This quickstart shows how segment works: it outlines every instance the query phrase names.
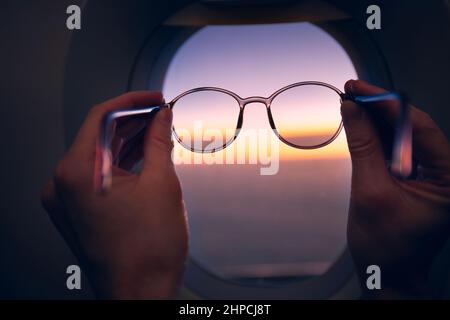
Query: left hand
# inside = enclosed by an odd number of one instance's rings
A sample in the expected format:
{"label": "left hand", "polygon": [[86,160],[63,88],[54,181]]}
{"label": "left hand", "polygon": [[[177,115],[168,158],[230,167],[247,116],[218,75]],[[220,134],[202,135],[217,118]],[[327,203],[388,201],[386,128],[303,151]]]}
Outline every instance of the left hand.
{"label": "left hand", "polygon": [[93,108],[88,115],[73,144],[58,165],[53,179],[47,184],[42,193],[42,201],[52,220],[80,261],[98,297],[105,298],[173,298],[181,281],[187,253],[188,236],[185,212],[180,185],[171,158],[173,144],[171,140],[172,112],[168,108],[159,111],[146,130],[145,137],[132,156],[124,160],[124,166],[130,168],[143,153],[144,159],[143,171],[138,174],[133,174],[123,168],[113,167],[113,188],[106,194],[95,193],[93,181],[97,140],[99,133],[101,120],[106,113],[119,108],[145,106],[163,103],[161,93],[143,92],[132,92],[103,103]]}

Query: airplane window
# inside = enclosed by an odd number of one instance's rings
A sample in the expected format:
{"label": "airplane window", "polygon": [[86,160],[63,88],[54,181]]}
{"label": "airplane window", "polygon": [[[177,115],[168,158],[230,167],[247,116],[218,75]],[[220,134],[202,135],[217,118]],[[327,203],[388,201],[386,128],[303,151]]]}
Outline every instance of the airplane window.
{"label": "airplane window", "polygon": [[[175,141],[176,166],[183,188],[190,228],[190,256],[204,269],[222,278],[248,284],[276,284],[318,276],[326,272],[346,247],[346,225],[350,188],[351,168],[344,131],[328,146],[315,150],[301,150],[279,143],[279,159],[255,156],[264,146],[262,140],[273,146],[279,141],[270,128],[265,107],[257,102],[245,106],[243,127],[235,142],[226,149],[203,157],[199,154],[188,153]],[[199,30],[180,47],[170,64],[164,79],[163,91],[167,101],[188,89],[205,86],[216,86],[230,90],[242,97],[257,96],[267,97],[277,90],[292,83],[311,80],[326,82],[342,90],[346,80],[358,78],[355,69],[348,55],[337,41],[317,26],[309,23],[287,23],[264,25],[208,26]],[[328,113],[323,111],[292,112],[292,117],[302,118],[299,124],[312,132],[319,132],[312,122],[318,121],[317,126],[326,126],[328,118],[339,114],[339,106]],[[207,106],[197,101],[201,98],[192,97],[192,117],[208,117],[217,123],[229,116],[222,106]],[[217,104],[228,103],[227,97],[211,96]],[[236,106],[230,106],[229,113],[237,119]],[[262,175],[263,169],[272,170],[272,174]],[[305,105],[313,98],[305,95]],[[314,99],[319,99],[323,96],[318,92]],[[176,159],[182,153],[184,161]],[[175,106],[175,124],[178,111]],[[227,152],[231,152],[231,157],[226,158]]]}

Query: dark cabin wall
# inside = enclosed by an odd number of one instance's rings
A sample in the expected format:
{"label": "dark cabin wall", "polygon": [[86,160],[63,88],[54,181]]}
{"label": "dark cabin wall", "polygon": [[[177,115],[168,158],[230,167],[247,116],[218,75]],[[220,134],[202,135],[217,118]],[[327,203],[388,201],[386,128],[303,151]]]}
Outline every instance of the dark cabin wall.
{"label": "dark cabin wall", "polygon": [[62,90],[65,59],[71,34],[65,27],[66,9],[69,4],[81,5],[81,1],[68,0],[50,1],[17,1],[11,0],[0,2],[1,40],[0,62],[2,73],[0,82],[1,120],[0,129],[3,137],[1,162],[2,180],[1,186],[0,247],[0,297],[9,298],[46,298],[55,297],[68,298],[72,296],[84,297],[89,295],[75,295],[65,290],[64,276],[66,267],[76,261],[49,220],[39,201],[39,190],[44,181],[50,177],[57,160],[63,154],[64,146],[62,115]]}

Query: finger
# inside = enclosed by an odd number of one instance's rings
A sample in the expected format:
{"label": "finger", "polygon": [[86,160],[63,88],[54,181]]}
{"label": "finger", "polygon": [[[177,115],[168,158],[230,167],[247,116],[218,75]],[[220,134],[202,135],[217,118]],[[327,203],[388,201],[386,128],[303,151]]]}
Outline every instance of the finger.
{"label": "finger", "polygon": [[371,182],[370,185],[375,186],[379,183],[383,183],[390,177],[386,167],[384,154],[380,140],[368,114],[362,107],[350,101],[345,101],[342,105],[341,112],[352,162],[352,183],[360,185],[360,183],[367,184],[367,180]]}
{"label": "finger", "polygon": [[[364,104],[372,110],[383,114],[384,118],[390,122],[388,123],[394,124],[398,117],[399,116],[401,107],[398,101],[392,100],[382,100],[380,101],[372,102]],[[349,80],[345,85],[345,91],[354,95],[374,95],[382,93],[387,92],[387,90],[383,88],[373,85],[362,80]],[[422,111],[413,106],[410,106],[410,112],[411,120],[414,122],[418,116]]]}
{"label": "finger", "polygon": [[356,95],[367,95],[383,93],[387,91],[386,89],[373,85],[363,80],[350,80],[346,82],[344,87],[346,92],[355,94]]}
{"label": "finger", "polygon": [[172,111],[168,108],[162,108],[155,116],[151,122],[146,133],[144,144],[144,162],[142,174],[144,176],[148,173],[150,173],[155,170],[159,170],[162,168],[166,168],[173,165],[171,157],[171,153],[173,148],[172,135]]}
{"label": "finger", "polygon": [[[411,107],[410,111],[411,121],[413,132],[413,148],[415,157],[423,167],[434,168],[441,170],[450,170],[450,145],[445,135],[435,123],[429,115],[415,107]],[[360,80],[351,80],[346,83],[345,87],[346,91],[355,95],[367,95],[376,94],[386,91],[383,89],[372,85]],[[394,102],[390,102],[384,101],[372,105],[376,106],[370,110],[387,118],[393,124],[398,117],[399,113],[399,108],[393,108]]]}
{"label": "finger", "polygon": [[71,249],[77,256],[79,252],[79,249],[75,234],[69,222],[68,222],[63,203],[58,196],[56,190],[53,180],[47,182],[41,192],[41,201],[44,207],[48,213],[51,220]]}
{"label": "finger", "polygon": [[111,111],[123,108],[141,107],[151,105],[162,104],[163,100],[161,92],[139,91],[137,92],[130,92],[95,106],[89,113],[78,134],[74,142],[73,146],[86,161],[93,160],[95,156],[95,148],[100,129],[101,122],[105,114]]}

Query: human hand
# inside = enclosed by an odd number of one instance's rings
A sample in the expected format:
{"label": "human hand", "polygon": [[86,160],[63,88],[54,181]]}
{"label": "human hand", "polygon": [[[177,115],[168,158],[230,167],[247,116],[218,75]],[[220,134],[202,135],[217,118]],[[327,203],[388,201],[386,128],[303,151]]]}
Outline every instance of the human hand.
{"label": "human hand", "polygon": [[[96,154],[96,145],[103,116],[108,112],[119,108],[145,106],[163,103],[161,94],[143,91],[129,93],[103,103],[93,108],[88,115],[73,144],[58,165],[53,180],[46,185],[42,192],[42,201],[53,222],[78,258],[98,297],[105,298],[154,298],[161,299],[173,297],[181,280],[187,252],[188,239],[186,218],[180,185],[171,158],[172,143],[171,134],[172,112],[167,107],[158,112],[143,136],[138,130],[146,127],[136,119],[118,125],[117,132],[122,136],[114,136],[113,145],[117,146],[128,140],[134,145],[123,159],[120,165],[113,167],[113,187],[108,193],[102,194],[95,192],[93,180]],[[136,175],[128,171],[143,156],[143,171]]]}
{"label": "human hand", "polygon": [[[388,102],[384,102],[362,106],[346,100],[341,110],[352,162],[352,185],[347,235],[349,248],[364,288],[367,277],[366,269],[370,264],[379,265],[381,272],[382,290],[375,290],[379,298],[398,297],[424,297],[426,289],[427,276],[433,260],[449,236],[450,228],[450,145],[444,134],[427,114],[412,106],[411,115],[413,131],[413,154],[419,165],[417,179],[399,179],[391,175],[385,164],[385,149],[387,142],[379,128],[387,124],[392,126],[397,110]],[[385,91],[362,81],[349,80],[345,86],[346,92],[356,95],[372,95]]]}

